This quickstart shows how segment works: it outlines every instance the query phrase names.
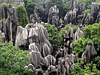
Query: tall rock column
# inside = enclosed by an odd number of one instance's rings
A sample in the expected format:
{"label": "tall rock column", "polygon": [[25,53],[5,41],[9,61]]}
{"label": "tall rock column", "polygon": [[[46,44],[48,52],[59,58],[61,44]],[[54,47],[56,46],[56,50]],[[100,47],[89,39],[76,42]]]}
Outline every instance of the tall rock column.
{"label": "tall rock column", "polygon": [[17,28],[17,7],[12,7],[12,5],[8,5],[8,11],[7,9],[8,13],[8,25],[7,23],[8,30],[7,28],[8,34],[8,41],[13,41],[11,42],[15,43],[16,34]]}

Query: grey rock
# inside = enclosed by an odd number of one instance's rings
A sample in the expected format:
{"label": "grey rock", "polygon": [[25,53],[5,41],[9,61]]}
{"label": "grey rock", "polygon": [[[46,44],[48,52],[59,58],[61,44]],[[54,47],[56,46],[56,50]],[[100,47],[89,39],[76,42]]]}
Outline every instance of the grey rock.
{"label": "grey rock", "polygon": [[44,44],[43,47],[43,52],[42,50],[43,54],[42,52],[44,58],[45,57],[48,55],[51,55],[51,51],[48,45],[46,44]]}
{"label": "grey rock", "polygon": [[8,11],[7,9],[8,15],[8,21],[7,26],[8,30],[7,28],[8,32],[7,35],[8,33],[8,41],[12,41],[15,45],[16,34],[17,30],[17,22],[18,24],[17,20],[18,16],[17,18],[17,7],[11,7],[13,6],[9,4],[8,7]]}
{"label": "grey rock", "polygon": [[27,46],[28,40],[27,42],[28,37],[28,33],[27,29],[24,28],[20,26],[17,28],[17,33],[16,37],[15,46],[23,46],[21,45],[26,46]]}
{"label": "grey rock", "polygon": [[40,67],[39,69],[36,69],[36,75],[43,75],[43,71]]}
{"label": "grey rock", "polygon": [[24,5],[24,1],[22,0],[14,0],[13,3],[13,4],[17,5],[21,5],[19,4]]}
{"label": "grey rock", "polygon": [[0,8],[0,18],[3,19],[5,18],[5,11],[4,6],[3,4]]}
{"label": "grey rock", "polygon": [[29,68],[27,69],[32,69],[33,71],[33,73],[31,74],[27,74],[30,75],[36,75],[36,71],[35,67],[31,64],[27,65],[29,66],[25,66]]}
{"label": "grey rock", "polygon": [[39,51],[38,47],[34,44],[36,43],[33,43],[29,45],[29,49],[31,52],[31,50],[35,51]]}
{"label": "grey rock", "polygon": [[83,59],[85,63],[91,63],[89,62],[93,61],[94,58],[97,53],[92,42],[90,40],[87,45],[86,49],[83,53],[82,55],[82,59]]}
{"label": "grey rock", "polygon": [[67,12],[64,18],[64,23],[66,24],[73,23],[71,24],[76,24],[77,15],[78,13],[78,9],[74,8],[75,9],[68,11],[70,12]]}
{"label": "grey rock", "polygon": [[33,51],[29,52],[30,57],[31,55],[31,60],[30,58],[29,63],[34,65],[35,68],[37,68],[41,66],[40,64],[41,62],[40,61],[42,57],[41,58],[41,53],[39,51],[35,51],[31,50]]}
{"label": "grey rock", "polygon": [[56,26],[57,27],[58,27],[59,21],[59,14],[58,16],[59,12],[59,8],[58,10],[57,5],[54,5],[54,6],[50,8],[48,16],[48,23],[49,23]]}
{"label": "grey rock", "polygon": [[75,34],[75,39],[73,40],[77,41],[83,34],[83,31],[81,31],[78,27],[78,29]]}
{"label": "grey rock", "polygon": [[9,0],[0,0],[0,4],[3,3],[3,2],[8,4],[9,2]]}
{"label": "grey rock", "polygon": [[48,71],[49,75],[58,75],[58,72],[56,67],[52,65],[51,65],[48,67]]}
{"label": "grey rock", "polygon": [[35,6],[34,9],[34,13],[36,20],[37,23],[39,23],[39,18],[41,22],[42,21],[46,23],[47,21],[47,16],[48,16],[46,11],[42,6],[38,5],[39,6]]}
{"label": "grey rock", "polygon": [[79,6],[79,13],[82,13],[85,9],[86,11],[85,3],[82,2]]}
{"label": "grey rock", "polygon": [[74,8],[78,8],[79,4],[79,0],[70,0],[70,9],[73,10]]}

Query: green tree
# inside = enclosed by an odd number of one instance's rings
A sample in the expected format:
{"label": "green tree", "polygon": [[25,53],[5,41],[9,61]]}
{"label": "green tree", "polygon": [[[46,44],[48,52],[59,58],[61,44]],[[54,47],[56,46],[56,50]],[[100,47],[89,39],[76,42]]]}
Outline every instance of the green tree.
{"label": "green tree", "polygon": [[23,5],[18,5],[17,7],[18,9],[18,13],[17,11],[18,15],[18,26],[20,26],[25,27],[29,22],[26,10]]}
{"label": "green tree", "polygon": [[74,49],[73,53],[76,54],[77,53],[81,53],[85,51],[86,50],[86,46],[88,42],[88,41],[92,41],[96,50],[99,51],[100,45],[100,38],[99,40],[100,34],[100,24],[98,23],[96,23],[92,25],[85,26],[83,31],[85,32],[82,37],[79,38],[81,39],[77,39],[79,40],[72,43],[74,45]]}
{"label": "green tree", "polygon": [[15,0],[9,0],[9,3],[11,3]]}
{"label": "green tree", "polygon": [[[74,64],[76,64],[72,70],[71,75],[100,75],[100,71],[97,69],[96,64],[93,64],[93,62],[89,63],[88,62],[85,66],[84,63],[81,58],[79,58],[77,63]],[[83,65],[83,68],[80,67]]]}
{"label": "green tree", "polygon": [[24,68],[26,64],[27,65],[28,65],[28,61],[30,58],[29,53],[28,55],[28,51],[23,50],[25,51],[19,49],[19,47],[15,46],[14,47],[12,42],[6,43],[8,42],[2,43],[0,41],[0,75],[22,75],[30,73],[32,73],[32,71],[30,68],[28,71],[28,68]]}
{"label": "green tree", "polygon": [[47,24],[43,23],[43,26],[47,29],[49,37],[49,40],[53,47],[54,51],[56,51],[58,46],[60,42],[59,40],[58,29],[54,26],[56,25]]}
{"label": "green tree", "polygon": [[37,1],[37,4],[35,0],[24,0],[26,11],[27,9],[28,16],[30,16],[30,14],[33,14],[34,7],[38,5],[41,5],[42,7],[42,4],[38,2]]}

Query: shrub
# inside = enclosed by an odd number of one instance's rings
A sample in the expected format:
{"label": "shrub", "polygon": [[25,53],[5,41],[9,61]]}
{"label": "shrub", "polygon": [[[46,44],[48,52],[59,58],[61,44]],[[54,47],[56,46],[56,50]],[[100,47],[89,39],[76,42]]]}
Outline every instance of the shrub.
{"label": "shrub", "polygon": [[54,26],[56,25],[47,24],[43,23],[43,26],[47,29],[49,37],[49,40],[53,47],[54,51],[56,51],[58,46],[60,42],[59,40],[58,29]]}
{"label": "shrub", "polygon": [[18,26],[20,26],[25,27],[29,22],[26,10],[23,5],[18,5],[17,7],[18,9],[18,13],[17,11],[18,15]]}
{"label": "shrub", "polygon": [[31,74],[32,70],[28,70],[28,68],[24,68],[26,64],[27,66],[28,63],[28,59],[29,61],[30,57],[28,53],[28,51],[24,51],[19,49],[19,47],[15,46],[13,46],[12,42],[6,43],[8,42],[2,43],[0,41],[0,75],[22,75],[26,74],[30,72]]}

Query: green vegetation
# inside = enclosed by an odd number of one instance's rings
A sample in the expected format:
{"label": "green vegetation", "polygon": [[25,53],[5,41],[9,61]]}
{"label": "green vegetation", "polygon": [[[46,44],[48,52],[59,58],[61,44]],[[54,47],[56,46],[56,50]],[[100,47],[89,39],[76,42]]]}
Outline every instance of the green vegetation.
{"label": "green vegetation", "polygon": [[9,3],[11,3],[15,0],[9,0]]}
{"label": "green vegetation", "polygon": [[38,2],[37,1],[37,4],[35,0],[24,0],[26,11],[27,9],[28,16],[30,16],[30,14],[33,14],[34,7],[38,5],[41,5],[42,7],[42,4]]}
{"label": "green vegetation", "polygon": [[8,42],[2,43],[0,41],[0,75],[24,75],[28,73],[32,73],[32,71],[30,68],[28,71],[28,68],[24,68],[26,64],[27,65],[28,65],[28,61],[30,58],[29,54],[28,56],[28,51],[24,51],[19,49],[17,46],[13,46],[12,42],[6,43]]}
{"label": "green vegetation", "polygon": [[[82,65],[85,63],[82,61],[81,62],[81,58],[79,58],[77,63],[76,64],[76,65],[72,70],[71,74],[74,75],[100,75],[100,71],[96,68],[96,64],[93,64],[93,62],[89,63],[85,65]],[[83,70],[81,67],[83,66]]]}
{"label": "green vegetation", "polygon": [[58,29],[54,26],[56,25],[47,24],[43,23],[43,26],[47,29],[49,37],[49,40],[53,47],[54,51],[56,51],[58,46],[60,42],[59,40]]}
{"label": "green vegetation", "polygon": [[74,33],[77,31],[77,26],[70,24],[72,25],[66,25],[65,27],[60,30],[59,34],[60,40],[60,44],[63,44],[64,43],[64,39],[65,31],[69,31],[68,30],[70,26],[72,28]]}
{"label": "green vegetation", "polygon": [[86,15],[84,16],[87,16],[88,12],[89,14],[91,10],[90,9],[87,9],[81,13]]}
{"label": "green vegetation", "polygon": [[79,0],[79,4],[80,3],[84,2],[86,7],[86,9],[91,9],[90,6],[91,8],[91,3],[94,2],[96,2],[96,0]]}
{"label": "green vegetation", "polygon": [[25,27],[29,22],[26,10],[23,5],[19,5],[17,6],[18,10],[18,26],[20,26]]}
{"label": "green vegetation", "polygon": [[96,50],[99,51],[100,41],[99,36],[100,38],[100,24],[96,23],[92,25],[85,26],[83,31],[85,32],[83,36],[81,37],[79,38],[81,39],[77,39],[79,40],[72,43],[74,45],[74,49],[73,53],[75,54],[79,52],[80,53],[81,53],[86,50],[86,46],[88,42],[88,41],[92,41]]}

